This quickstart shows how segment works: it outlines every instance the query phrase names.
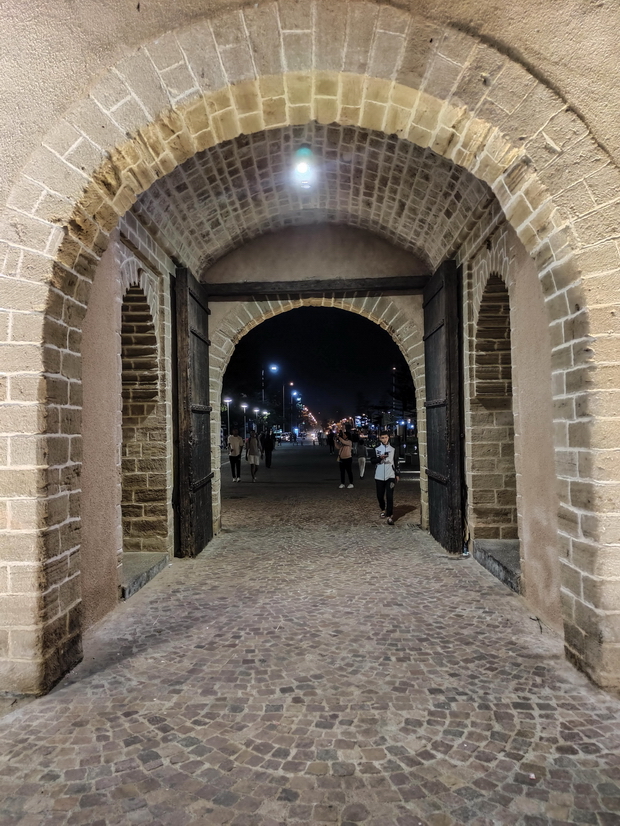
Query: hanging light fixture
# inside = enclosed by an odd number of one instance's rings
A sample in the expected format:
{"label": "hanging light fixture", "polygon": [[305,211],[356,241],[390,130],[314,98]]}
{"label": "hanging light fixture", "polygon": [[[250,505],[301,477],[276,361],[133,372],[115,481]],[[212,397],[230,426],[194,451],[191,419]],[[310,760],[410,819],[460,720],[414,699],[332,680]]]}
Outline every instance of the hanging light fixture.
{"label": "hanging light fixture", "polygon": [[293,179],[295,183],[300,189],[307,190],[311,189],[316,177],[315,169],[314,156],[311,148],[309,144],[302,144],[294,154],[293,165]]}

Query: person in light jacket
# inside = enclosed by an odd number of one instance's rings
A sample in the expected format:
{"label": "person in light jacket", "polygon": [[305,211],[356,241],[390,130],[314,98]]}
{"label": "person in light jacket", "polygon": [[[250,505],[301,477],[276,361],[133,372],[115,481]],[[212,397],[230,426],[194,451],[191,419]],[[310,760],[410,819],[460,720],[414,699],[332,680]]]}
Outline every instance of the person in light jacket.
{"label": "person in light jacket", "polygon": [[399,473],[396,461],[394,448],[389,443],[389,433],[383,430],[380,434],[380,444],[374,449],[375,455],[372,463],[376,465],[375,476],[377,498],[380,506],[380,518],[386,518],[387,524],[393,525],[393,496],[395,486],[399,479]]}

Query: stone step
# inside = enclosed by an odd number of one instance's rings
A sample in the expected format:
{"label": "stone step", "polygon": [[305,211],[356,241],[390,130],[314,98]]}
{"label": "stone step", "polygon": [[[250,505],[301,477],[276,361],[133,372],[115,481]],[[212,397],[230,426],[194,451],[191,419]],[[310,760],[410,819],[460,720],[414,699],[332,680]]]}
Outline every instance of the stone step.
{"label": "stone step", "polygon": [[123,554],[121,593],[122,599],[127,599],[133,595],[151,580],[168,565],[169,557],[167,553],[155,552],[137,552],[128,551]]}
{"label": "stone step", "polygon": [[473,542],[473,555],[478,562],[497,578],[517,593],[522,593],[521,582],[520,549],[520,544],[519,540],[480,539]]}

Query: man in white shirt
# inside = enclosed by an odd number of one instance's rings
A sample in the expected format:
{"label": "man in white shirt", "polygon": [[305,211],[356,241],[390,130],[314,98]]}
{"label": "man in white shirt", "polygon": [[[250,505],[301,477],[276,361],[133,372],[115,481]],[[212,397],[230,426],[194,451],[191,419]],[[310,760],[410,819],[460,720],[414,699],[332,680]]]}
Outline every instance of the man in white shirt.
{"label": "man in white shirt", "polygon": [[242,438],[238,435],[238,429],[234,428],[231,435],[228,438],[228,449],[233,479],[233,482],[240,482],[241,455],[244,443]]}
{"label": "man in white shirt", "polygon": [[387,524],[393,525],[393,498],[394,488],[399,479],[399,472],[395,457],[395,450],[389,443],[389,433],[383,430],[380,434],[380,443],[375,449],[375,461],[372,463],[376,465],[375,476],[377,498],[380,506],[381,518],[386,517]]}

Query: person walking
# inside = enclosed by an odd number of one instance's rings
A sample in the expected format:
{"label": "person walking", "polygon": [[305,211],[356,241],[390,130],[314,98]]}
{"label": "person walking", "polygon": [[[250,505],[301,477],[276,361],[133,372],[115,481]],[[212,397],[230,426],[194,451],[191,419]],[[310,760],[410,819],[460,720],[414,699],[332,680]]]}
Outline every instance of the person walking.
{"label": "person walking", "polygon": [[333,455],[335,451],[335,437],[334,432],[330,429],[327,434],[326,440],[330,455]]}
{"label": "person walking", "polygon": [[239,435],[238,428],[233,428],[232,434],[228,437],[227,444],[233,480],[233,482],[240,482],[241,455],[244,444],[243,440]]}
{"label": "person walking", "polygon": [[[341,430],[335,441],[339,449],[338,454],[341,482],[338,488],[353,488],[352,461],[351,448],[352,450],[352,442]],[[345,472],[348,476],[349,484],[345,486]]]}
{"label": "person walking", "polygon": [[367,441],[364,433],[360,433],[359,437],[357,453],[359,474],[359,478],[362,479],[364,477],[365,469],[367,458]]}
{"label": "person walking", "polygon": [[380,517],[386,519],[388,525],[393,525],[393,496],[395,486],[399,479],[399,473],[395,458],[395,450],[389,443],[389,433],[383,430],[380,434],[380,443],[374,450],[373,464],[376,464],[375,477],[377,498],[380,506]]}
{"label": "person walking", "polygon": [[271,429],[263,434],[262,433],[261,440],[262,448],[264,453],[265,461],[265,468],[271,468],[272,454],[275,447],[276,440]]}
{"label": "person walking", "polygon": [[252,429],[245,445],[245,455],[246,461],[249,461],[250,465],[251,476],[252,482],[255,482],[260,461],[263,452],[256,432]]}

